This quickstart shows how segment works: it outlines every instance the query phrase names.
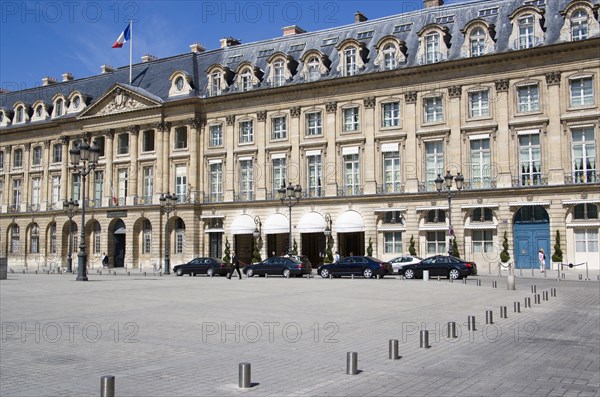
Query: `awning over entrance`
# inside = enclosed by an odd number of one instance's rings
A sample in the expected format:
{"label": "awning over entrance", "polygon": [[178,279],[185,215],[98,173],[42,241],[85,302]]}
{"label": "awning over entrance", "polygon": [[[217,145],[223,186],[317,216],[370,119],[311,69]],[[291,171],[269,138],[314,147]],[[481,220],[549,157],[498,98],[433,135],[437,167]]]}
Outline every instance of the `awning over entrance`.
{"label": "awning over entrance", "polygon": [[326,223],[324,217],[320,214],[316,212],[311,212],[304,215],[300,220],[298,224],[297,230],[301,233],[314,233],[323,232],[326,227]]}
{"label": "awning over entrance", "polygon": [[240,234],[252,234],[256,226],[252,217],[248,215],[242,215],[235,218],[231,226],[231,233],[235,235]]}
{"label": "awning over entrance", "polygon": [[358,212],[354,211],[346,211],[337,218],[333,228],[337,233],[364,232],[364,222],[362,216]]}
{"label": "awning over entrance", "polygon": [[274,214],[269,216],[264,224],[262,229],[265,234],[272,234],[289,233],[289,222],[288,218],[281,214]]}

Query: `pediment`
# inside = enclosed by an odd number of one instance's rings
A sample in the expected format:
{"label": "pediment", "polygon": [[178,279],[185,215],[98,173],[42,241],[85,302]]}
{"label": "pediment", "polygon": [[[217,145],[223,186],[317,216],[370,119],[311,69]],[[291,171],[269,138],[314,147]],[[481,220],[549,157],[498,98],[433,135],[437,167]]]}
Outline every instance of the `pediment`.
{"label": "pediment", "polygon": [[112,87],[94,103],[85,109],[78,117],[81,119],[97,117],[110,116],[117,114],[125,113],[160,107],[163,102],[161,98],[140,88],[131,86],[125,84],[117,83]]}

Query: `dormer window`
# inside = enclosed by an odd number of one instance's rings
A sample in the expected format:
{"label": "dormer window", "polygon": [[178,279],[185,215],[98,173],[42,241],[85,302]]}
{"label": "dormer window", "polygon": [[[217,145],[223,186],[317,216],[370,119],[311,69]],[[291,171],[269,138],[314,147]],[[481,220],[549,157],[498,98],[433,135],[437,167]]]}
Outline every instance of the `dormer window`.
{"label": "dormer window", "polygon": [[573,14],[570,19],[571,23],[571,33],[572,41],[575,41],[587,39],[589,30],[588,25],[589,16],[588,13],[581,9],[577,9]]}
{"label": "dormer window", "polygon": [[179,92],[181,92],[184,86],[184,81],[183,77],[180,76],[176,78],[175,83],[176,90]]}
{"label": "dormer window", "polygon": [[446,60],[449,52],[449,42],[450,38],[448,33],[448,29],[449,28],[434,24],[429,24],[418,32],[419,38],[419,48],[417,54],[420,64],[430,64],[440,62]]}
{"label": "dormer window", "polygon": [[320,79],[324,75],[328,73],[329,62],[327,57],[318,51],[316,50],[310,50],[300,59],[303,63],[303,68],[301,74],[305,81],[316,81]]}
{"label": "dormer window", "polygon": [[396,46],[391,43],[387,43],[383,50],[384,58],[384,69],[387,70],[391,70],[396,68],[397,66],[396,53],[397,51]]}
{"label": "dormer window", "polygon": [[485,44],[485,34],[482,28],[477,28],[473,30],[470,36],[470,43],[471,57],[475,57],[480,56],[484,54]]}
{"label": "dormer window", "polygon": [[495,34],[494,25],[491,25],[483,19],[477,19],[465,25],[465,28],[460,30],[465,36],[465,40],[461,48],[461,56],[466,57],[478,57],[492,52],[495,48],[495,42],[492,36]]}
{"label": "dormer window", "polygon": [[355,47],[351,46],[344,50],[344,76],[350,76],[354,75],[358,72],[357,63],[357,51]]}
{"label": "dormer window", "polygon": [[273,63],[274,76],[273,77],[273,85],[277,87],[278,87],[283,85],[285,81],[284,70],[284,61],[282,60],[278,60]]}
{"label": "dormer window", "polygon": [[244,69],[241,74],[240,77],[240,90],[244,92],[249,91],[252,87],[252,75],[250,71],[250,69]]}
{"label": "dormer window", "polygon": [[308,71],[307,76],[307,80],[310,81],[315,81],[319,79],[321,75],[319,70],[320,68],[320,64],[319,60],[316,56],[312,56],[309,60],[307,64],[307,69]]}
{"label": "dormer window", "polygon": [[439,33],[432,33],[425,36],[426,49],[425,62],[426,64],[435,63],[439,62],[440,58],[440,37]]}
{"label": "dormer window", "polygon": [[236,78],[235,87],[237,91],[245,92],[258,87],[261,81],[263,74],[261,70],[248,62],[244,62],[240,64],[236,71]]}
{"label": "dormer window", "polygon": [[211,77],[210,94],[212,96],[221,94],[222,80],[222,73],[219,71],[215,71],[217,72],[212,73],[210,77]]}
{"label": "dormer window", "polygon": [[169,89],[169,97],[189,94],[193,91],[192,84],[192,79],[190,75],[183,71],[178,70],[178,71],[173,72],[169,78],[171,85]]}
{"label": "dormer window", "polygon": [[542,26],[544,10],[531,5],[527,5],[520,8],[509,16],[513,25],[512,33],[509,39],[514,49],[519,50],[531,48],[541,44],[544,40],[544,34]]}
{"label": "dormer window", "polygon": [[35,109],[35,115],[38,119],[39,118],[42,116],[43,107],[42,105],[38,105]]}
{"label": "dormer window", "polygon": [[224,92],[228,90],[232,81],[233,73],[229,68],[218,65],[213,65],[207,70],[208,76],[208,85],[207,83],[208,96],[213,96],[220,95]]}
{"label": "dormer window", "polygon": [[73,109],[75,110],[79,109],[79,108],[81,104],[81,97],[79,96],[75,96],[72,101]]}
{"label": "dormer window", "polygon": [[560,41],[564,42],[585,40],[591,37],[597,36],[600,32],[600,24],[595,16],[597,7],[591,0],[575,0],[570,2],[564,10],[559,12],[564,18],[564,23],[560,31]]}
{"label": "dormer window", "polygon": [[58,98],[55,98],[54,103],[54,108],[52,114],[52,118],[60,117],[64,114],[65,106],[65,101],[63,97],[59,96]]}
{"label": "dormer window", "polygon": [[533,15],[525,15],[519,19],[518,26],[519,24],[519,38],[518,49],[524,49],[529,48],[534,46],[534,34]]}
{"label": "dormer window", "polygon": [[15,123],[23,123],[24,121],[24,108],[23,106],[19,106],[16,108],[15,115]]}

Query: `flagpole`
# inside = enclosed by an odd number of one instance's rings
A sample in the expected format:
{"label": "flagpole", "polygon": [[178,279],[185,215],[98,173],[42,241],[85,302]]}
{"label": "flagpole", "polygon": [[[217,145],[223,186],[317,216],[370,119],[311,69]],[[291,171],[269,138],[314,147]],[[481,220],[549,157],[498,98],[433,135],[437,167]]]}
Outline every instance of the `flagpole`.
{"label": "flagpole", "polygon": [[130,19],[130,54],[129,81],[130,86],[132,82],[132,52],[133,38],[132,19]]}

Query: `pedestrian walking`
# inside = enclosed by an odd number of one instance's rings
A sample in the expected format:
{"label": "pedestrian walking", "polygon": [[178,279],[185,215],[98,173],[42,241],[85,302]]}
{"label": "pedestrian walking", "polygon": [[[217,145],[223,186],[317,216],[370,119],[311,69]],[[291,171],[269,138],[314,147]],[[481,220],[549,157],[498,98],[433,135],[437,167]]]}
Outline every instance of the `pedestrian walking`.
{"label": "pedestrian walking", "polygon": [[233,267],[232,268],[231,273],[228,274],[227,278],[230,279],[232,277],[234,270],[237,271],[238,276],[241,281],[242,278],[241,273],[239,268],[239,264],[240,264],[239,260],[235,251],[232,251],[232,263]]}
{"label": "pedestrian walking", "polygon": [[102,264],[103,268],[108,268],[109,264],[109,259],[105,252],[104,254],[103,252],[102,257]]}
{"label": "pedestrian walking", "polygon": [[340,258],[340,256],[339,252],[336,251],[334,255],[334,263],[335,263],[339,262]]}
{"label": "pedestrian walking", "polygon": [[540,272],[543,273],[545,272],[545,261],[546,257],[545,256],[544,249],[542,248],[540,248],[538,254],[539,264],[540,268]]}

